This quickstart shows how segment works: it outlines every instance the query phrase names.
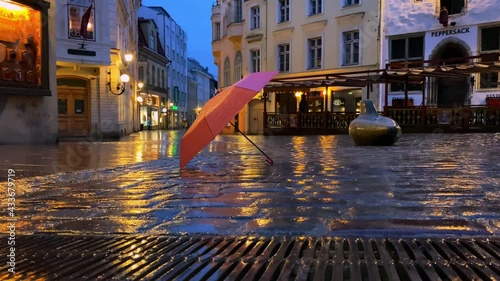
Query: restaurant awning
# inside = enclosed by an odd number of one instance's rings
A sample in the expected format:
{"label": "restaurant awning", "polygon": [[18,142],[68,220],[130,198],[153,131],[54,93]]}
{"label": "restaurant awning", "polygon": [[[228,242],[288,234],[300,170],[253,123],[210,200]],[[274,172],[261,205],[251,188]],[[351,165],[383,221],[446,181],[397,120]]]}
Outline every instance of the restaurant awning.
{"label": "restaurant awning", "polygon": [[[368,70],[345,72],[335,72],[315,75],[297,76],[288,78],[279,76],[272,80],[265,86],[264,91],[270,92],[292,90],[297,91],[320,87],[364,87],[372,84],[389,83],[409,83],[411,84],[422,83],[425,78],[469,77],[474,74],[486,72],[500,72],[500,53],[490,53],[482,55],[441,60],[416,60],[410,61],[394,62],[387,64],[385,69]],[[461,61],[461,63],[452,63],[455,61]]]}

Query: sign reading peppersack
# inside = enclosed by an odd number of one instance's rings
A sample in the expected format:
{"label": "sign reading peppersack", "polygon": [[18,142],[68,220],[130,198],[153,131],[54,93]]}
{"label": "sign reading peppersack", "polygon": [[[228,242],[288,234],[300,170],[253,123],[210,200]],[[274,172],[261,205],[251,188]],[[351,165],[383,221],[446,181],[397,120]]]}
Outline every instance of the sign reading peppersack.
{"label": "sign reading peppersack", "polygon": [[448,35],[452,35],[461,34],[470,33],[470,27],[466,27],[462,28],[458,28],[446,30],[436,31],[431,32],[431,37],[439,37]]}

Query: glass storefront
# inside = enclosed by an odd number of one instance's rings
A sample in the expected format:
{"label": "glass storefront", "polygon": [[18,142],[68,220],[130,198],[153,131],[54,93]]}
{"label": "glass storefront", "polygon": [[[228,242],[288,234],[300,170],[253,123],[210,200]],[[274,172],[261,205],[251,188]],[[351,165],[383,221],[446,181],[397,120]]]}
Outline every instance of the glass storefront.
{"label": "glass storefront", "polygon": [[0,0],[0,86],[14,86],[28,88],[37,88],[42,85],[42,55],[41,46],[42,42],[41,25],[42,21],[40,11],[34,10],[28,6]]}
{"label": "glass storefront", "polygon": [[158,107],[151,107],[151,114],[152,126],[158,126],[159,120]]}

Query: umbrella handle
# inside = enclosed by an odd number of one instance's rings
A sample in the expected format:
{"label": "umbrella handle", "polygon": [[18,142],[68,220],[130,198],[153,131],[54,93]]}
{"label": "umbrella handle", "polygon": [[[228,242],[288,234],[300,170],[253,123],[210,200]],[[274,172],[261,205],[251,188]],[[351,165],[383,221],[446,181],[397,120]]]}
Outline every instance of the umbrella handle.
{"label": "umbrella handle", "polygon": [[237,131],[243,135],[247,140],[263,154],[266,158],[266,162],[272,165],[275,162],[263,151],[252,141],[242,132],[237,128],[236,127],[232,122],[229,122],[236,130]]}

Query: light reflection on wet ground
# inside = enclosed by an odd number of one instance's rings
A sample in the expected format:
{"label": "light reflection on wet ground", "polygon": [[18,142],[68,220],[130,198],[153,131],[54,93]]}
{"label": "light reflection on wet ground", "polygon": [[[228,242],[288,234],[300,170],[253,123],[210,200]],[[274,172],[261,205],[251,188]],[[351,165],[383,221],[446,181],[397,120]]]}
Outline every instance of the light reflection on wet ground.
{"label": "light reflection on wet ground", "polygon": [[[271,166],[265,163],[265,158],[241,136],[219,136],[180,173],[178,166],[178,146],[182,132],[146,132],[122,142],[86,144],[90,151],[77,167],[101,168],[27,179],[18,185],[19,192],[17,212],[21,216],[18,230],[24,232],[51,231],[148,233],[206,233],[232,235],[250,234],[263,235],[320,235],[369,236],[500,235],[500,148],[500,136],[493,134],[476,134],[464,135],[448,134],[404,135],[397,145],[389,147],[355,147],[348,136],[251,136],[252,140],[270,155],[276,163]],[[66,148],[56,150],[56,154],[45,148],[40,155],[61,165],[67,160],[58,157],[70,151]],[[45,170],[27,169],[26,174],[44,174]],[[39,161],[41,167],[47,167],[47,162]],[[16,175],[23,177],[22,169]]]}

